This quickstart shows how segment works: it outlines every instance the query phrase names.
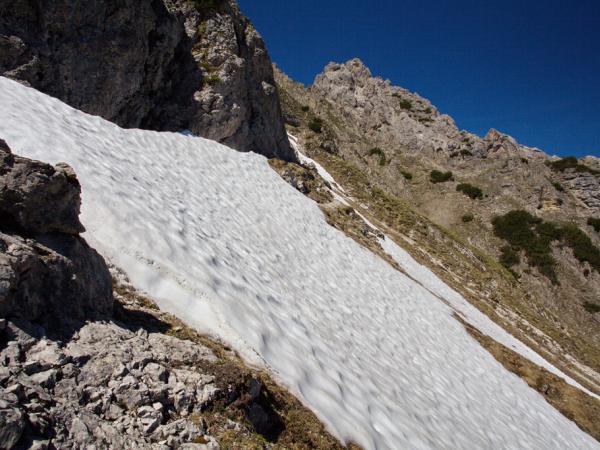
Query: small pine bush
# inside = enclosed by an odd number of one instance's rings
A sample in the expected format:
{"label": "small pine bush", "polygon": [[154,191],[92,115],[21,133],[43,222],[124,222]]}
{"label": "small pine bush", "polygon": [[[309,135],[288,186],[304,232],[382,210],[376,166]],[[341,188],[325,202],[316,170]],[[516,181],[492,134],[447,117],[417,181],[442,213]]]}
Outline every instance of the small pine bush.
{"label": "small pine bush", "polygon": [[308,112],[310,109],[310,107],[305,105],[306,106],[302,106],[301,109],[304,112]]}
{"label": "small pine bush", "polygon": [[587,222],[587,224],[593,227],[596,232],[600,232],[600,218],[589,218]]}
{"label": "small pine bush", "polygon": [[557,262],[552,254],[552,242],[560,241],[573,250],[574,257],[581,263],[587,263],[595,270],[600,273],[600,249],[594,245],[590,238],[575,224],[560,225],[537,218],[522,210],[514,210],[502,216],[495,217],[492,221],[495,235],[506,241],[513,250],[518,251],[523,250],[527,257],[529,265],[538,269],[540,273],[549,278],[553,284],[558,284],[556,269]]}
{"label": "small pine bush", "polygon": [[474,218],[473,214],[468,213],[462,216],[462,222],[465,223],[473,222]]}
{"label": "small pine bush", "polygon": [[413,177],[412,173],[402,170],[400,170],[401,175],[407,180],[409,181],[413,179]]}
{"label": "small pine bush", "polygon": [[400,104],[399,102],[401,108],[407,110],[412,110],[412,105],[411,101],[407,99],[403,99],[401,94],[397,93],[393,93],[392,96],[400,100]]}
{"label": "small pine bush", "polygon": [[317,117],[313,117],[308,124],[309,129],[316,133],[321,133],[323,126],[323,120]]}
{"label": "small pine bush", "polygon": [[600,271],[600,249],[594,245],[590,238],[575,224],[569,224],[562,227],[562,229],[564,242],[573,249],[574,255],[581,263],[586,262],[599,273]]}
{"label": "small pine bush", "polygon": [[412,104],[409,100],[403,99],[400,102],[400,106],[402,109],[409,110],[409,111],[412,110]]}
{"label": "small pine bush", "polygon": [[445,172],[441,172],[437,170],[433,170],[430,174],[430,181],[433,183],[441,183],[446,182],[452,180],[453,176],[452,172],[451,171]]}
{"label": "small pine bush", "polygon": [[218,84],[222,81],[218,74],[209,74],[203,78],[203,81],[209,85],[214,85]]}
{"label": "small pine bush", "polygon": [[557,182],[553,182],[552,184],[555,189],[559,192],[564,192],[564,188],[561,184]]}
{"label": "small pine bush", "polygon": [[483,198],[483,193],[481,189],[477,187],[467,183],[462,183],[457,186],[456,191],[461,192],[472,199],[479,199]]}
{"label": "small pine bush", "polygon": [[[550,245],[552,241],[550,238],[551,230],[547,227],[537,228],[544,223],[542,220],[533,216],[529,213],[523,210],[511,211],[503,216],[495,217],[492,221],[495,235],[503,239],[508,242],[511,249],[515,252],[520,250],[524,250],[527,256],[529,265],[538,269],[540,273],[548,277],[553,284],[558,284],[558,281],[555,269],[556,265],[556,261],[552,255]],[[501,259],[501,263],[510,262],[513,255],[503,248]]]}
{"label": "small pine bush", "polygon": [[590,313],[594,314],[595,313],[599,313],[600,311],[600,305],[598,304],[593,303],[589,302],[585,302],[584,304],[584,308]]}
{"label": "small pine bush", "polygon": [[379,165],[383,167],[386,163],[386,156],[384,152],[381,148],[377,147],[375,147],[370,150],[369,149],[368,155],[371,156],[377,155],[379,158]]}
{"label": "small pine bush", "polygon": [[568,169],[575,169],[575,171],[580,173],[585,172],[595,175],[600,174],[600,171],[591,168],[583,164],[580,164],[577,158],[573,156],[568,157],[555,161],[547,163],[553,171],[558,172],[563,172]]}
{"label": "small pine bush", "polygon": [[501,248],[501,252],[500,261],[503,266],[507,268],[510,268],[516,265],[520,264],[520,258],[519,254],[516,250],[509,246],[505,246]]}

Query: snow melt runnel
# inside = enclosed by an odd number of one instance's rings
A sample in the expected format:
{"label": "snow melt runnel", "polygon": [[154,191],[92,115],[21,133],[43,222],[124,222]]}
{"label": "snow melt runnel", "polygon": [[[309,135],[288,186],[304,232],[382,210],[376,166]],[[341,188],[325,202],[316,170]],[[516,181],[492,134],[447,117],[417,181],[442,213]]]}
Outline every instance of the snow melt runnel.
{"label": "snow melt runnel", "polygon": [[366,449],[598,449],[600,445],[544,401],[542,397],[493,359],[452,316],[452,309],[409,278],[328,225],[317,206],[278,177],[261,155],[239,153],[211,141],[176,134],[122,129],[102,119],[81,113],[54,99],[0,77],[0,135],[18,154],[55,163],[63,160],[75,168],[83,188],[82,219],[90,238],[101,252],[126,271],[135,285],[151,294],[165,308],[199,329],[217,334],[248,355],[257,354],[271,367],[279,379],[300,396],[339,437],[357,442]]}

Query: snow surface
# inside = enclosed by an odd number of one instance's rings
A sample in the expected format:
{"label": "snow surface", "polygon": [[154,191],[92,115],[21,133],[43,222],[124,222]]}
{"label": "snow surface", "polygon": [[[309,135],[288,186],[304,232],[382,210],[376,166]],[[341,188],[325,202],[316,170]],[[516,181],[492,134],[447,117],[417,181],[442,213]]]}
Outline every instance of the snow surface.
{"label": "snow surface", "polygon": [[[573,386],[598,399],[600,397],[583,386],[549,362],[536,352],[507,332],[470,303],[461,295],[447,285],[429,269],[419,263],[406,251],[398,245],[381,230],[367,219],[364,215],[357,211],[356,212],[369,227],[382,233],[384,237],[379,239],[380,244],[385,252],[393,258],[408,275],[431,293],[446,302],[470,324],[496,341],[518,353],[522,356],[558,376]],[[315,165],[320,176],[329,182],[334,188],[332,192],[336,199],[344,204],[349,205],[345,198],[335,191],[341,189],[331,174],[321,165],[303,153],[297,138],[293,134],[287,133],[292,145],[302,164]]]}
{"label": "snow surface", "polygon": [[329,225],[316,205],[280,179],[260,155],[239,153],[211,141],[177,134],[122,129],[100,118],[86,115],[34,90],[0,77],[0,137],[6,140],[15,153],[53,163],[65,160],[75,168],[83,188],[82,220],[88,231],[86,236],[107,258],[125,270],[135,285],[154,296],[162,308],[171,311],[191,325],[220,336],[256,362],[264,361],[282,382],[300,396],[339,437],[357,442],[366,449],[598,449],[600,445],[544,401],[538,394],[494,360],[452,316],[453,310],[431,293]]}
{"label": "snow surface", "polygon": [[461,295],[447,285],[426,267],[414,260],[406,251],[396,244],[393,240],[386,236],[384,239],[380,239],[380,243],[385,252],[389,254],[399,265],[410,276],[433,294],[444,300],[470,324],[499,343],[511,349],[527,359],[560,377],[573,386],[596,398],[600,399],[600,397],[583,386],[550,363],[539,354],[507,332],[471,304]]}

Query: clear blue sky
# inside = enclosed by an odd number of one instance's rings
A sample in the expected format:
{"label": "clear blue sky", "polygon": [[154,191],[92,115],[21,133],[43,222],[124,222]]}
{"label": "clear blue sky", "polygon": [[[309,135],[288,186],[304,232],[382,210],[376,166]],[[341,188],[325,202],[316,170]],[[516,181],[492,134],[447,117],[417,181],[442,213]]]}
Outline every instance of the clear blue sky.
{"label": "clear blue sky", "polygon": [[562,155],[600,155],[600,0],[477,0],[403,0],[238,0],[242,9],[266,40],[272,59],[294,79],[309,85],[328,61],[343,62],[354,57],[360,57],[373,73],[429,98],[440,110],[453,116],[459,127],[483,136],[491,126],[512,135],[525,145],[540,147],[550,153]]}

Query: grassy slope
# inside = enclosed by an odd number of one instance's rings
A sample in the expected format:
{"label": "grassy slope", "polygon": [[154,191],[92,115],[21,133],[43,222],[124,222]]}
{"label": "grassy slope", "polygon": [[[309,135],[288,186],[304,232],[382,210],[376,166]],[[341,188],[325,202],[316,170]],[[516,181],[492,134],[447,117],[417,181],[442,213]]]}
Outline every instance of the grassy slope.
{"label": "grassy slope", "polygon": [[[528,285],[521,283],[496,261],[498,257],[471,243],[487,239],[494,245],[500,245],[478,217],[474,222],[450,228],[439,225],[417,211],[414,205],[390,192],[378,183],[376,173],[355,158],[348,158],[336,149],[337,136],[343,132],[345,140],[351,133],[331,106],[314,98],[302,86],[278,79],[284,112],[299,119],[299,126],[290,128],[291,132],[299,137],[307,152],[330,172],[355,201],[355,208],[379,225],[416,259],[428,267],[491,318],[591,389],[600,391],[597,381],[586,376],[568,355],[600,373],[600,347],[583,331],[564,326],[560,316],[548,308]],[[324,121],[322,133],[314,133],[308,129],[307,124],[315,114],[315,110]],[[426,178],[428,171],[408,160],[405,165],[414,164],[410,169],[415,178]],[[364,143],[365,149],[370,147],[362,136],[351,136],[355,141]],[[472,239],[470,233],[481,236],[480,240]],[[397,177],[405,177],[399,172]],[[507,198],[509,204],[513,199]]]}

